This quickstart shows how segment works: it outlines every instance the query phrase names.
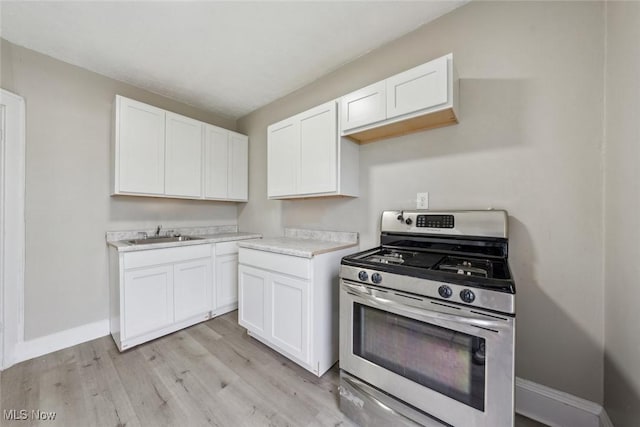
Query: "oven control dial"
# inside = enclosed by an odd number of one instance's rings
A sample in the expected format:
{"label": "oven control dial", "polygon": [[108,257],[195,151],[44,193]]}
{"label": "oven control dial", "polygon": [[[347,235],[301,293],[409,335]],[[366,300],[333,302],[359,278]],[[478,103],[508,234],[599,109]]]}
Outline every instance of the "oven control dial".
{"label": "oven control dial", "polygon": [[374,273],[373,275],[372,273],[371,279],[373,283],[378,284],[382,282],[382,276],[378,273]]}
{"label": "oven control dial", "polygon": [[405,222],[407,225],[411,225],[413,221],[412,220],[411,218],[407,218],[405,221]]}
{"label": "oven control dial", "polygon": [[448,286],[447,285],[443,285],[438,288],[438,292],[441,297],[445,298],[449,298],[451,297],[453,293],[452,289]]}
{"label": "oven control dial", "polygon": [[366,271],[360,271],[358,275],[359,280],[362,281],[367,281],[368,279],[368,275]]}
{"label": "oven control dial", "polygon": [[472,291],[468,289],[465,289],[460,292],[460,297],[464,303],[472,303],[475,299],[475,295]]}

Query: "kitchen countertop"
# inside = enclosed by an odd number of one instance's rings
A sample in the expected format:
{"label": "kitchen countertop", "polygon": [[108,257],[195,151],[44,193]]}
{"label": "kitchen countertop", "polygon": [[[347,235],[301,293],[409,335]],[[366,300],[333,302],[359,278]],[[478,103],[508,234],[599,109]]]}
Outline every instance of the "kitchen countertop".
{"label": "kitchen countertop", "polygon": [[145,232],[149,235],[153,235],[154,230],[106,232],[107,244],[115,248],[120,252],[129,252],[174,247],[216,243],[231,241],[237,241],[247,239],[260,239],[262,234],[249,232],[237,232],[237,226],[214,226],[212,227],[203,227],[181,228],[170,229],[175,233],[190,236],[198,237],[200,239],[175,242],[154,243],[151,239],[149,244],[134,244],[128,243],[128,240],[139,238],[141,233]]}
{"label": "kitchen countertop", "polygon": [[244,240],[238,243],[239,247],[283,254],[307,258],[311,258],[317,255],[356,246],[358,245],[358,233],[294,229],[285,229],[285,236],[281,237],[274,237],[255,240]]}

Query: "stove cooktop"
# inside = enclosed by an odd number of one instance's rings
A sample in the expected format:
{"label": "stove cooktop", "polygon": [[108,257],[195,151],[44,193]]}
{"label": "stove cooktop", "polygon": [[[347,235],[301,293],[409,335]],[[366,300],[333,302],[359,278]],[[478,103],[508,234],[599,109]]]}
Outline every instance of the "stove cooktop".
{"label": "stove cooktop", "polygon": [[512,277],[506,259],[498,257],[490,258],[480,256],[453,254],[441,251],[421,250],[410,250],[413,248],[390,248],[382,246],[348,256],[342,259],[342,264],[378,270],[407,276],[460,284],[473,287],[483,288],[510,293],[515,293]]}

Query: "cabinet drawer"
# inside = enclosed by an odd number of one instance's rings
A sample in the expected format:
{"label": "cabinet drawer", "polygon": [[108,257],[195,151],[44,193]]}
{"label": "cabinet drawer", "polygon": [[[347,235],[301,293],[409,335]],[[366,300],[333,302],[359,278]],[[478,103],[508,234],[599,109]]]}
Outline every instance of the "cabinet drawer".
{"label": "cabinet drawer", "polygon": [[155,249],[126,253],[124,256],[124,269],[130,269],[162,264],[173,263],[212,256],[212,244],[202,244],[200,245]]}
{"label": "cabinet drawer", "polygon": [[221,255],[231,254],[235,254],[238,253],[238,246],[237,241],[232,241],[228,242],[216,243],[216,256]]}
{"label": "cabinet drawer", "polygon": [[311,278],[311,260],[306,258],[299,257],[258,250],[244,248],[240,248],[239,255],[239,263],[245,265],[255,267],[288,275],[307,279]]}

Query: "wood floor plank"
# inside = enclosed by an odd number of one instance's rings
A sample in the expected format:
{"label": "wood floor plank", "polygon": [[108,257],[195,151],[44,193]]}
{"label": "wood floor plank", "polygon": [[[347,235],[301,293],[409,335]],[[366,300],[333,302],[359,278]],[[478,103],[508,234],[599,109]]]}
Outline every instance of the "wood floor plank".
{"label": "wood floor plank", "polygon": [[303,398],[305,394],[300,394],[296,387],[292,386],[290,373],[282,367],[283,359],[281,355],[270,350],[266,351],[266,347],[259,342],[241,341],[236,343],[236,338],[227,337],[222,342],[208,345],[206,341],[199,334],[200,330],[189,331],[199,338],[201,343],[228,366],[235,370],[243,379],[251,384],[263,395],[273,402],[274,406],[280,408],[286,413],[291,413],[293,418],[300,423],[314,418],[319,410],[315,402]]}
{"label": "wood floor plank", "polygon": [[109,336],[76,346],[84,396],[87,401],[88,412],[85,426],[121,426],[136,427],[141,425],[116,370],[112,360],[109,356],[109,351],[115,351],[115,345]]}
{"label": "wood floor plank", "polygon": [[247,335],[244,329],[229,321],[232,317],[222,316],[226,319],[214,319],[205,324],[223,336],[225,344],[231,347],[234,354],[226,354],[227,363],[236,363],[240,360],[245,360],[244,363],[254,366],[257,371],[256,376],[263,381],[272,382],[289,394],[289,400],[294,400],[319,410],[338,411],[338,402],[337,387],[338,383],[337,366],[335,366],[320,379],[316,376],[260,342]]}
{"label": "wood floor plank", "polygon": [[204,352],[198,356],[210,360],[202,364],[192,361],[187,353],[182,353],[174,348],[179,342],[184,341],[184,337],[174,333],[169,339],[155,341],[150,345],[143,347],[141,351],[150,366],[188,416],[187,425],[213,425],[217,426],[230,425],[236,421],[232,414],[226,414],[216,409],[224,405],[217,396],[223,385],[236,379],[234,373],[229,373],[212,359],[213,357]]}
{"label": "wood floor plank", "polygon": [[170,426],[185,425],[188,416],[173,398],[173,396],[150,366],[142,353],[144,347],[152,344],[145,344],[120,354],[116,349],[109,351],[109,355],[112,360],[131,403],[135,409],[141,424],[145,426]]}

